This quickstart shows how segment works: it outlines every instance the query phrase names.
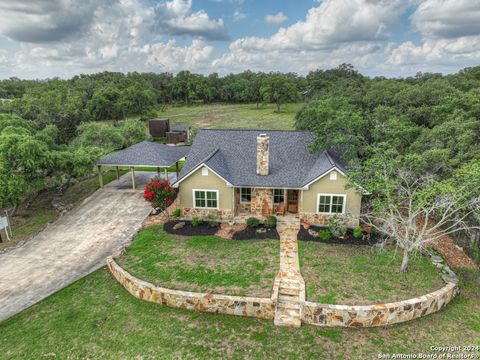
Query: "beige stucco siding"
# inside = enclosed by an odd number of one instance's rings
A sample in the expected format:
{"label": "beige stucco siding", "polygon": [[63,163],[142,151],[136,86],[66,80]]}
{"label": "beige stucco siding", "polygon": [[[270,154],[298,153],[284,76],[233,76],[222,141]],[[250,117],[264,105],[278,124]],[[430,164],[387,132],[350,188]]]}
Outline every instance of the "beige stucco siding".
{"label": "beige stucco siding", "polygon": [[233,210],[233,188],[227,186],[225,181],[209,170],[207,176],[202,176],[202,169],[200,168],[189,176],[179,184],[179,190],[181,207],[186,208],[193,208],[193,197],[192,193],[193,189],[218,190],[219,192],[219,209]]}
{"label": "beige stucco siding", "polygon": [[317,194],[321,193],[324,194],[346,194],[346,214],[358,217],[360,214],[362,193],[356,188],[350,188],[346,189],[345,187],[349,181],[343,175],[337,172],[337,180],[330,180],[329,174],[326,175],[310,185],[309,189],[303,191],[301,204],[303,212],[317,213]]}

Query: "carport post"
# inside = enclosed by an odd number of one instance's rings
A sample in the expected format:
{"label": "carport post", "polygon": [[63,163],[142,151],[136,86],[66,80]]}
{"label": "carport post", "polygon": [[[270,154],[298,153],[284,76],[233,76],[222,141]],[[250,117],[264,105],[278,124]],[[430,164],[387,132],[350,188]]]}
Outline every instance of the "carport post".
{"label": "carport post", "polygon": [[104,186],[103,180],[103,176],[101,168],[101,165],[99,165],[97,166],[98,170],[98,174],[99,178],[100,188],[103,188]]}
{"label": "carport post", "polygon": [[119,166],[116,166],[116,175],[118,182],[119,180],[120,174],[119,170]]}
{"label": "carport post", "polygon": [[176,176],[178,179],[179,173],[179,165],[178,160],[175,164],[176,170]]}
{"label": "carport post", "polygon": [[164,171],[165,180],[168,180],[168,168],[166,167],[165,166]]}
{"label": "carport post", "polygon": [[135,171],[133,165],[131,168],[131,173],[132,185],[132,189],[134,190],[136,189],[135,178]]}

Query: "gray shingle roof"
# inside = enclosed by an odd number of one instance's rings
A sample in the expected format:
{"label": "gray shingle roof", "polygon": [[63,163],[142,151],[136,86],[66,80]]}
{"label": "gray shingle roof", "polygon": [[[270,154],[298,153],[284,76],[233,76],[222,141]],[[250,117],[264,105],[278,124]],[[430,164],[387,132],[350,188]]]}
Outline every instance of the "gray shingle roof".
{"label": "gray shingle roof", "polygon": [[[235,130],[203,129],[198,132],[180,175],[179,180],[203,163],[217,173],[234,186],[257,187],[277,187],[300,188],[334,167],[338,167],[342,171],[346,171],[340,160],[327,151],[313,153],[309,152],[309,145],[315,137],[313,133],[306,131],[250,130]],[[270,137],[269,154],[269,176],[256,175],[256,141],[258,134],[266,133]]]}
{"label": "gray shingle roof", "polygon": [[143,141],[113,154],[98,161],[96,165],[110,165],[123,166],[127,165],[144,166],[150,166],[167,167],[171,165],[188,154],[191,146],[170,146],[163,144],[147,141]]}

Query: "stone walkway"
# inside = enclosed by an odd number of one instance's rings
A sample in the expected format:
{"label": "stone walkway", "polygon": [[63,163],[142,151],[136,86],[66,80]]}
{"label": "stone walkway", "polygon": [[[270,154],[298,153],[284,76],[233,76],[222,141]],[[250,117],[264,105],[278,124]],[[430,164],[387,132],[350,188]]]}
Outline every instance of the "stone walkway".
{"label": "stone walkway", "polygon": [[280,237],[280,269],[275,280],[274,297],[277,297],[277,304],[274,323],[280,326],[292,326],[297,327],[301,326],[302,307],[305,301],[305,283],[300,271],[298,253],[297,234],[300,227],[300,222],[298,218],[292,217],[279,217],[277,227]]}

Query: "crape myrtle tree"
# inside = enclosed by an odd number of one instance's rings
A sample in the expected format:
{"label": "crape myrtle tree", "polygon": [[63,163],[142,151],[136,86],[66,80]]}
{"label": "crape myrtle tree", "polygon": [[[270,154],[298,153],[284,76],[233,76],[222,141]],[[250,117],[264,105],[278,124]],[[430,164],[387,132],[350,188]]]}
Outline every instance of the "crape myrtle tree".
{"label": "crape myrtle tree", "polygon": [[161,210],[162,211],[172,204],[175,198],[175,190],[171,186],[169,180],[161,180],[157,177],[153,177],[146,186],[144,192],[144,199],[151,204],[152,208]]}
{"label": "crape myrtle tree", "polygon": [[384,156],[379,156],[364,163],[362,169],[352,175],[355,181],[360,181],[371,192],[370,201],[366,203],[363,215],[363,221],[380,233],[395,240],[397,245],[403,250],[403,258],[400,271],[407,272],[411,253],[422,249],[436,241],[441,241],[444,236],[460,231],[471,231],[480,228],[480,162],[474,161],[466,164],[454,172],[453,176],[444,180],[438,180],[434,174],[423,174],[411,169],[406,164],[415,159],[407,157],[403,159],[404,163],[398,158],[394,161]]}

